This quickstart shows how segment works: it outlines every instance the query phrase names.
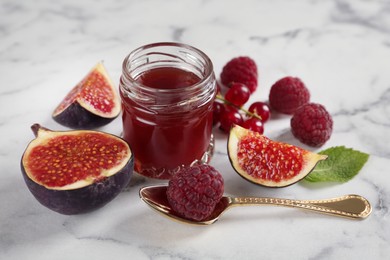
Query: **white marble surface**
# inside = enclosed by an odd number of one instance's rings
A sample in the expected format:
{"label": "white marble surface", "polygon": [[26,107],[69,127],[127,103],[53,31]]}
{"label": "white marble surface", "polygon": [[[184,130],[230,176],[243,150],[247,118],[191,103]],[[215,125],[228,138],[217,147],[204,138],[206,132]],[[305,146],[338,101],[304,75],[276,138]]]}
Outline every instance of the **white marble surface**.
{"label": "white marble surface", "polygon": [[[144,1],[28,1],[0,0],[0,157],[0,259],[309,259],[390,259],[390,222],[389,218],[390,184],[389,168],[390,160],[390,2],[386,0],[282,1],[220,1],[216,0],[190,1],[173,0],[167,1],[148,0]],[[123,57],[139,45],[159,41],[179,41],[198,47],[207,53],[213,60],[217,76],[225,63],[235,56],[248,55],[255,59],[260,69],[260,87],[251,100],[266,100],[271,84],[284,75],[300,76],[312,92],[312,101],[323,103],[334,117],[334,131],[332,137],[321,149],[337,145],[343,145],[369,153],[371,158],[358,176],[345,184],[310,185],[302,183],[282,189],[267,189],[250,184],[235,174],[228,161],[226,150],[226,137],[216,130],[217,140],[216,154],[211,163],[225,175],[226,193],[237,195],[272,196],[306,199],[326,198],[351,193],[361,194],[369,199],[373,206],[373,214],[363,222],[315,214],[293,209],[263,207],[259,208],[233,208],[214,225],[205,227],[188,226],[173,222],[155,213],[138,198],[138,191],[141,186],[158,182],[135,178],[132,187],[105,207],[92,213],[78,216],[63,216],[44,208],[33,197],[24,184],[19,164],[24,149],[33,136],[29,126],[36,122],[53,129],[66,129],[51,120],[51,112],[62,98],[97,61],[103,60],[114,81],[118,84]],[[274,139],[300,145],[290,134],[288,116],[276,116],[266,126],[265,134]],[[117,134],[121,133],[121,122],[119,118],[101,130]]]}

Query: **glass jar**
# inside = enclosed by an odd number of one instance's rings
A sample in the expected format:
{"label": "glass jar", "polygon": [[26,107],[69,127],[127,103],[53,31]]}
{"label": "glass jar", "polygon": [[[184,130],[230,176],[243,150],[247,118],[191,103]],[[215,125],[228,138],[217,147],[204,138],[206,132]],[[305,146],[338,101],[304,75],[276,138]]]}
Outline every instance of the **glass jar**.
{"label": "glass jar", "polygon": [[211,60],[201,51],[189,45],[165,42],[146,45],[134,50],[124,59],[120,81],[120,92],[122,104],[123,137],[131,146],[135,159],[135,171],[144,176],[162,179],[168,179],[183,167],[199,162],[205,163],[209,161],[213,150],[212,127],[212,112],[213,104],[216,94],[216,82]]}

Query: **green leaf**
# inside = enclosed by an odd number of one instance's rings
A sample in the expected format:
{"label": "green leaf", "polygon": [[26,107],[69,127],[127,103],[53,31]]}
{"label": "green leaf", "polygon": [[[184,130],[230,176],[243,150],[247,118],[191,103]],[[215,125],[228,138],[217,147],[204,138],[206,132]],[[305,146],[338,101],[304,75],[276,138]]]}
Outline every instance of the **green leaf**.
{"label": "green leaf", "polygon": [[361,169],[367,161],[369,157],[369,155],[365,153],[342,146],[337,146],[326,149],[318,153],[328,155],[327,159],[319,162],[315,168],[305,179],[310,182],[346,182],[353,178]]}

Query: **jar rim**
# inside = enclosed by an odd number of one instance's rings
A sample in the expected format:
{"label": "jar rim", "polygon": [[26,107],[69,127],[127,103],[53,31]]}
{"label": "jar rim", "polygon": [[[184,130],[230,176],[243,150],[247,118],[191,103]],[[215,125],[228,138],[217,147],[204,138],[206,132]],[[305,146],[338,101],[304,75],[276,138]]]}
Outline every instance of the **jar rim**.
{"label": "jar rim", "polygon": [[[128,81],[132,84],[134,84],[139,88],[147,92],[151,91],[161,93],[169,93],[167,94],[181,93],[184,91],[194,91],[199,87],[197,86],[202,86],[205,82],[209,81],[212,76],[213,78],[213,66],[212,62],[208,56],[204,52],[197,48],[187,44],[175,42],[155,42],[157,43],[152,43],[141,46],[135,49],[126,56],[122,64],[122,70],[123,74]],[[205,70],[202,76],[199,81],[192,85],[187,86],[180,88],[174,88],[170,89],[162,88],[156,88],[150,87],[141,83],[134,78],[131,74],[128,65],[130,60],[134,57],[139,53],[145,50],[150,49],[157,47],[171,47],[177,47],[185,49],[192,51],[196,53],[203,59],[204,63]]]}

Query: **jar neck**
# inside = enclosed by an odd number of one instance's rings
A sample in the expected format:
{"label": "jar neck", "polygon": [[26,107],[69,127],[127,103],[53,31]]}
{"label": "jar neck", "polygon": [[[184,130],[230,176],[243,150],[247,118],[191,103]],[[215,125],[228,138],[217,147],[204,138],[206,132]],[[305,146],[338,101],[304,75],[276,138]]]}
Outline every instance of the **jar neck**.
{"label": "jar neck", "polygon": [[[120,81],[120,90],[122,95],[130,99],[137,104],[152,110],[160,111],[161,110],[173,112],[183,108],[188,109],[194,109],[208,103],[214,99],[216,94],[215,79],[212,62],[204,53],[197,49],[188,45],[176,43],[156,43],[140,47],[133,51],[125,58],[122,68],[122,75]],[[187,86],[176,88],[166,88],[152,87],[142,84],[138,79],[142,74],[148,71],[166,67],[174,68],[195,74],[200,79],[197,83]]]}

